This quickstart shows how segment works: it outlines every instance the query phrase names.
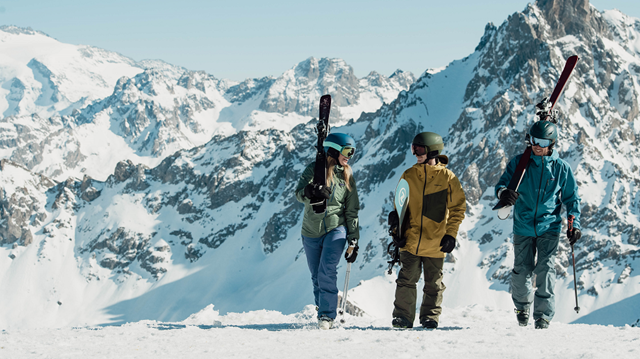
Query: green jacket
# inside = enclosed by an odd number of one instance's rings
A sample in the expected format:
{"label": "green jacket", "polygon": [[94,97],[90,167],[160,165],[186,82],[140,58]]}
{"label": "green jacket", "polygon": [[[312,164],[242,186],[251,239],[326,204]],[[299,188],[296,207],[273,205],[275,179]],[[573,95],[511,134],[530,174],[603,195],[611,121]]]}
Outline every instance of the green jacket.
{"label": "green jacket", "polygon": [[335,176],[331,187],[332,195],[328,201],[325,213],[319,214],[314,213],[309,199],[304,196],[304,188],[313,180],[315,161],[306,167],[300,179],[296,188],[296,197],[299,202],[304,203],[304,214],[302,228],[302,235],[313,238],[317,238],[322,236],[334,229],[340,226],[345,226],[347,231],[347,241],[353,240],[358,241],[359,237],[359,229],[358,212],[360,208],[355,180],[352,175],[350,186],[351,184],[352,191],[347,189],[343,174],[343,167],[338,165],[334,167]]}

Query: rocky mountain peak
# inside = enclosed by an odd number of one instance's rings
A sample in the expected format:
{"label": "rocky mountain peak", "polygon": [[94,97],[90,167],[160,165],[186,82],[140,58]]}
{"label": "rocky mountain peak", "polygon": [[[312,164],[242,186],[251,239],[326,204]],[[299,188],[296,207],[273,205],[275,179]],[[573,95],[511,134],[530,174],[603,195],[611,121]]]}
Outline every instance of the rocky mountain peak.
{"label": "rocky mountain peak", "polygon": [[542,12],[550,28],[553,38],[558,38],[568,35],[573,35],[579,38],[588,38],[596,34],[602,34],[606,33],[607,26],[602,19],[600,14],[595,8],[591,7],[588,0],[537,0],[536,5]]}
{"label": "rocky mountain peak", "polygon": [[496,26],[492,23],[494,22],[490,22],[486,24],[485,28],[484,33],[479,43],[475,49],[475,51],[479,51],[482,50],[493,35],[497,30]]}

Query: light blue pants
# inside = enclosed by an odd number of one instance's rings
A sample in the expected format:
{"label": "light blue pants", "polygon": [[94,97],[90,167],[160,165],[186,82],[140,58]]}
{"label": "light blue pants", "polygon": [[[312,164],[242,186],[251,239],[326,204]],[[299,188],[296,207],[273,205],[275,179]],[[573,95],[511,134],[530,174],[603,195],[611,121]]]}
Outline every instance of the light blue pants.
{"label": "light blue pants", "polygon": [[336,319],[336,314],[338,298],[337,277],[337,266],[342,256],[346,242],[346,227],[340,226],[321,237],[317,238],[313,238],[302,236],[304,248],[312,278],[315,303],[318,308],[318,317],[325,315],[333,319]]}
{"label": "light blue pants", "polygon": [[[560,233],[546,233],[538,237],[514,235],[514,265],[511,283],[511,293],[516,309],[529,311],[532,303],[534,308],[533,315],[534,320],[541,318],[551,321],[555,313],[554,289],[556,278],[555,262]],[[536,289],[534,294],[532,286],[532,274],[536,274]],[[537,263],[535,259],[537,251]]]}

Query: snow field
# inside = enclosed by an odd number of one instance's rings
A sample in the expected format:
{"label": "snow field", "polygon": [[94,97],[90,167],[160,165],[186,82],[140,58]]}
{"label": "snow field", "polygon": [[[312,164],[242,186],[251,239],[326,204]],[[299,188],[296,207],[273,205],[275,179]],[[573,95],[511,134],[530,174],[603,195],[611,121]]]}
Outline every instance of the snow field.
{"label": "snow field", "polygon": [[553,323],[548,330],[535,330],[532,325],[522,328],[517,325],[514,314],[509,311],[495,311],[478,305],[455,309],[444,308],[440,330],[391,330],[389,323],[378,319],[347,316],[345,325],[329,331],[321,331],[317,329],[312,307],[308,306],[304,311],[290,315],[265,310],[243,313],[230,313],[224,316],[211,316],[211,307],[183,322],[171,323],[144,321],[117,326],[3,331],[0,335],[0,357],[5,358],[41,357],[46,358],[230,358],[399,358],[431,357],[444,358],[539,358],[551,357],[572,358],[637,358],[640,347],[640,329],[628,326],[620,327],[594,325]]}

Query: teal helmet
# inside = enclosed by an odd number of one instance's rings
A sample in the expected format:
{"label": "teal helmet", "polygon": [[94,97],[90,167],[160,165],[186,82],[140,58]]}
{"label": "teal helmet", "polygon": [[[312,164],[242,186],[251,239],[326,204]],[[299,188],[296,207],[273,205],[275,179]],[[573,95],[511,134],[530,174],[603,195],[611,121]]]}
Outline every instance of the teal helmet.
{"label": "teal helmet", "polygon": [[[557,140],[557,126],[552,122],[542,120],[544,121],[537,121],[530,127],[529,134],[532,138],[532,144],[534,144],[534,138],[537,139],[549,140],[551,145],[555,144]],[[546,147],[545,145],[541,147]]]}
{"label": "teal helmet", "polygon": [[354,155],[356,147],[355,140],[350,136],[346,134],[342,133],[330,133],[326,138],[323,144],[324,150],[327,155],[336,159],[338,159],[340,153],[341,154],[349,159]]}

